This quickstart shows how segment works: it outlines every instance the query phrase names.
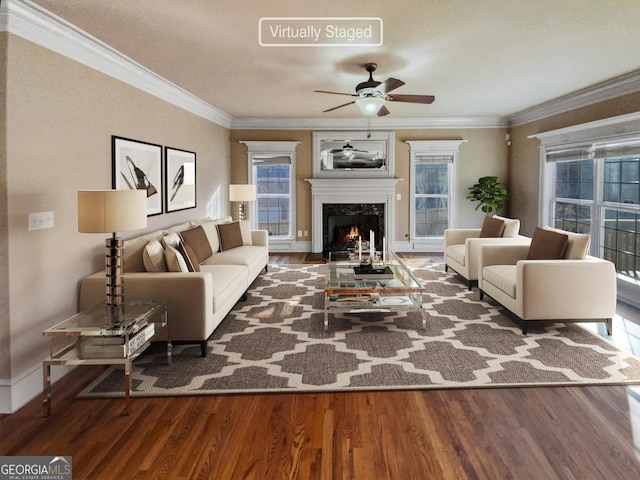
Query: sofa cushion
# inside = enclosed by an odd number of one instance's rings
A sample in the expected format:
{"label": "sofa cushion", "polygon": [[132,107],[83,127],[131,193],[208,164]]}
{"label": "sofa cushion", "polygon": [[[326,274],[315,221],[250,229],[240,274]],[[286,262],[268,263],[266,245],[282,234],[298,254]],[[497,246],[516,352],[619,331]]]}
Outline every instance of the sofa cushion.
{"label": "sofa cushion", "polygon": [[568,236],[568,243],[563,259],[581,260],[585,259],[589,251],[590,241],[590,234],[582,234],[560,230],[550,227],[545,227],[545,230],[549,230],[565,234]]}
{"label": "sofa cushion", "polygon": [[[200,264],[210,258],[213,252],[206,233],[201,225],[197,226],[197,227],[180,232],[180,236],[187,247],[193,252],[193,256],[192,260],[195,260],[195,263]],[[188,252],[190,257],[192,257],[191,253]]]}
{"label": "sofa cushion", "polygon": [[189,270],[187,265],[182,255],[176,248],[169,245],[165,245],[165,256],[168,269],[171,272],[188,272]]}
{"label": "sofa cushion", "polygon": [[242,234],[240,224],[239,222],[231,222],[224,224],[219,224],[218,229],[220,240],[220,249],[223,251],[238,247],[243,245]]}
{"label": "sofa cushion", "polygon": [[152,239],[146,246],[143,252],[143,260],[145,268],[147,272],[165,272],[169,270],[165,259],[165,252],[161,244],[158,240]]}
{"label": "sofa cushion", "polygon": [[493,285],[506,294],[515,299],[516,297],[517,271],[517,265],[491,265],[493,266],[488,266],[483,269],[483,282],[487,282]]}
{"label": "sofa cushion", "polygon": [[493,218],[498,219],[505,221],[505,228],[502,234],[502,238],[514,238],[518,236],[520,227],[520,221],[517,219],[513,219],[500,216],[494,214]]}
{"label": "sofa cushion", "polygon": [[568,242],[568,237],[566,234],[544,229],[538,227],[534,232],[529,249],[527,260],[548,260],[563,259]]}
{"label": "sofa cushion", "polygon": [[498,218],[486,216],[483,223],[479,236],[479,238],[494,238],[501,237],[504,231],[507,223],[503,220]]}
{"label": "sofa cushion", "polygon": [[249,280],[248,271],[246,267],[238,265],[216,265],[216,266],[202,265],[202,271],[211,273],[213,286],[213,309],[215,311],[221,308],[232,299],[231,292],[239,290],[246,290]]}
{"label": "sofa cushion", "polygon": [[455,245],[451,245],[447,247],[446,251],[446,255],[462,265],[465,265],[465,244],[457,244]]}
{"label": "sofa cushion", "polygon": [[239,220],[240,226],[243,245],[253,245],[252,239],[251,226],[250,222],[247,220],[241,220],[240,222]]}

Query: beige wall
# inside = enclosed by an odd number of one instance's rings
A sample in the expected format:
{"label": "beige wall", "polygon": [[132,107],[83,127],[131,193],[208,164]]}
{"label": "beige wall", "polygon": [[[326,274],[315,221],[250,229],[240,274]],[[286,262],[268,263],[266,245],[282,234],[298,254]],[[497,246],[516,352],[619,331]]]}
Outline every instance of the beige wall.
{"label": "beige wall", "polygon": [[[480,226],[484,214],[474,211],[475,205],[466,199],[467,189],[476,182],[479,177],[487,175],[495,175],[508,184],[508,150],[505,139],[506,129],[413,129],[411,130],[396,130],[395,135],[395,177],[405,180],[397,184],[397,193],[401,193],[401,200],[396,203],[395,241],[400,242],[405,241],[410,231],[409,218],[410,211],[409,198],[409,186],[410,160],[408,140],[467,140],[461,146],[460,150],[458,174],[458,224],[466,226]],[[309,236],[297,240],[311,241],[311,191],[310,184],[304,180],[312,177],[312,132],[299,130],[231,130],[231,144],[232,182],[247,182],[247,149],[240,141],[300,141],[296,151],[296,230],[309,231]]]}
{"label": "beige wall", "polygon": [[10,361],[9,288],[8,253],[7,198],[7,168],[6,145],[6,72],[7,48],[7,32],[0,32],[0,93],[0,138],[0,379],[10,378]]}
{"label": "beige wall", "polygon": [[[4,34],[2,38],[8,40],[7,77],[6,83],[7,101],[7,147],[7,170],[0,182],[7,187],[8,245],[3,244],[0,259],[9,258],[8,271],[5,262],[0,263],[0,276],[10,278],[8,299],[2,297],[0,331],[3,350],[1,379],[11,378],[14,383],[31,373],[48,352],[48,344],[41,331],[76,312],[78,280],[85,275],[103,268],[104,234],[82,234],[77,232],[77,190],[111,188],[111,136],[115,135],[197,152],[197,208],[149,217],[147,230],[153,230],[209,215],[227,215],[229,210],[226,186],[229,182],[229,130],[103,74],[16,36]],[[54,211],[55,228],[27,231],[28,213]],[[10,362],[4,361],[8,325],[10,332]],[[5,217],[4,208],[0,213],[0,223]],[[5,162],[0,161],[0,174]],[[123,233],[124,238],[134,233]]]}
{"label": "beige wall", "polygon": [[540,158],[538,139],[529,139],[528,136],[561,128],[640,111],[640,93],[634,93],[614,99],[574,110],[511,128],[512,145],[511,149],[510,172],[511,185],[514,193],[511,203],[511,208],[513,215],[521,219],[521,232],[526,235],[531,235],[538,224],[539,204]]}

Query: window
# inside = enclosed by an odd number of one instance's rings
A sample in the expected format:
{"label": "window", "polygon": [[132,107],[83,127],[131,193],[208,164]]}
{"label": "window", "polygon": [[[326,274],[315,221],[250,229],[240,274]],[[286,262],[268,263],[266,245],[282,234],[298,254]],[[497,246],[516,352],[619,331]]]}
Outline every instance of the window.
{"label": "window", "polygon": [[251,207],[250,219],[253,228],[267,230],[271,241],[294,239],[295,225],[295,148],[299,142],[252,142],[244,141],[248,148],[249,176],[249,182],[256,185],[256,200]]}
{"label": "window", "polygon": [[414,203],[415,237],[425,237],[444,236],[444,230],[449,226],[449,190],[448,186],[449,180],[449,157],[443,157],[440,164],[434,157],[425,161],[421,157],[416,160],[413,173],[415,177]]}
{"label": "window", "polygon": [[458,150],[462,141],[409,141],[411,152],[411,235],[414,249],[428,249],[437,248],[444,235],[444,230],[454,223],[456,188],[456,170]]}
{"label": "window", "polygon": [[[618,273],[618,295],[625,301],[637,305],[640,292],[640,115],[632,114],[624,116],[537,135],[542,144],[541,164],[542,191],[540,208],[542,225],[553,225],[564,230],[591,234],[590,254],[612,261]],[[627,131],[624,136],[619,131]]]}
{"label": "window", "polygon": [[[564,151],[562,156],[556,155],[553,149],[547,150],[547,161],[552,162],[552,173],[555,178],[553,196],[553,223],[557,228],[580,233],[590,233],[592,237],[592,253],[613,262],[616,266],[618,273],[633,280],[640,280],[640,238],[638,224],[640,213],[640,137],[637,150],[632,147],[632,140],[624,143],[629,147],[626,152],[621,152],[611,144],[595,144],[579,147]],[[574,157],[570,160],[562,160],[562,158]]]}

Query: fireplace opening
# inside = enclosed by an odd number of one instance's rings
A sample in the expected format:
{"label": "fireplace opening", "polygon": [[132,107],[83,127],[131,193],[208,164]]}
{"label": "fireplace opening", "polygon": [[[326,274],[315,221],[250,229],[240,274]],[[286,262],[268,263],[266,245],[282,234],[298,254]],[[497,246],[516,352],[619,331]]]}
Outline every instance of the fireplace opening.
{"label": "fireplace opening", "polygon": [[349,251],[357,248],[359,239],[364,242],[370,242],[370,232],[374,233],[376,250],[381,250],[382,240],[384,233],[384,204],[324,204],[323,209],[323,251],[326,256],[329,252],[334,256],[346,255]]}
{"label": "fireplace opening", "polygon": [[379,227],[378,222],[378,216],[374,215],[338,215],[328,217],[328,226],[329,250],[334,252],[337,251],[345,251],[351,248],[356,248],[359,239],[368,242],[370,239],[370,231],[377,232]]}

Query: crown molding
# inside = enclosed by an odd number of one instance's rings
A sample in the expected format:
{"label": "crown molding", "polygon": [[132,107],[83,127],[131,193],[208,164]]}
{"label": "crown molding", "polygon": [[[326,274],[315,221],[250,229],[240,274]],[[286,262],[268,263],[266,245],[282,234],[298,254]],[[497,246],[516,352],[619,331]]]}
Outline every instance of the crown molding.
{"label": "crown molding", "polygon": [[640,132],[640,112],[632,113],[571,126],[531,135],[527,138],[535,138],[539,140],[542,146],[558,144],[568,144],[586,141],[593,141],[601,139],[619,138]]}
{"label": "crown molding", "polygon": [[283,130],[380,130],[422,129],[471,128],[508,128],[508,120],[504,117],[452,117],[424,118],[400,118],[372,117],[370,123],[367,117],[359,118],[234,118],[231,123],[231,129],[237,129],[258,130],[262,129]]}
{"label": "crown molding", "polygon": [[0,0],[0,31],[7,31],[83,64],[208,120],[230,129],[265,130],[324,130],[347,129],[379,130],[467,128],[507,128],[520,125],[624,95],[640,91],[640,69],[600,84],[580,90],[507,116],[415,118],[401,118],[373,117],[369,125],[368,118],[236,118],[211,105],[162,77],[70,23],[28,0]]}
{"label": "crown molding", "polygon": [[516,126],[545,118],[572,110],[640,91],[640,69],[590,87],[580,90],[521,111],[509,116],[509,126]]}
{"label": "crown molding", "polygon": [[1,0],[0,11],[0,31],[7,31],[119,80],[192,113],[228,128],[231,124],[232,117],[172,83],[96,38],[54,14],[28,0]]}

